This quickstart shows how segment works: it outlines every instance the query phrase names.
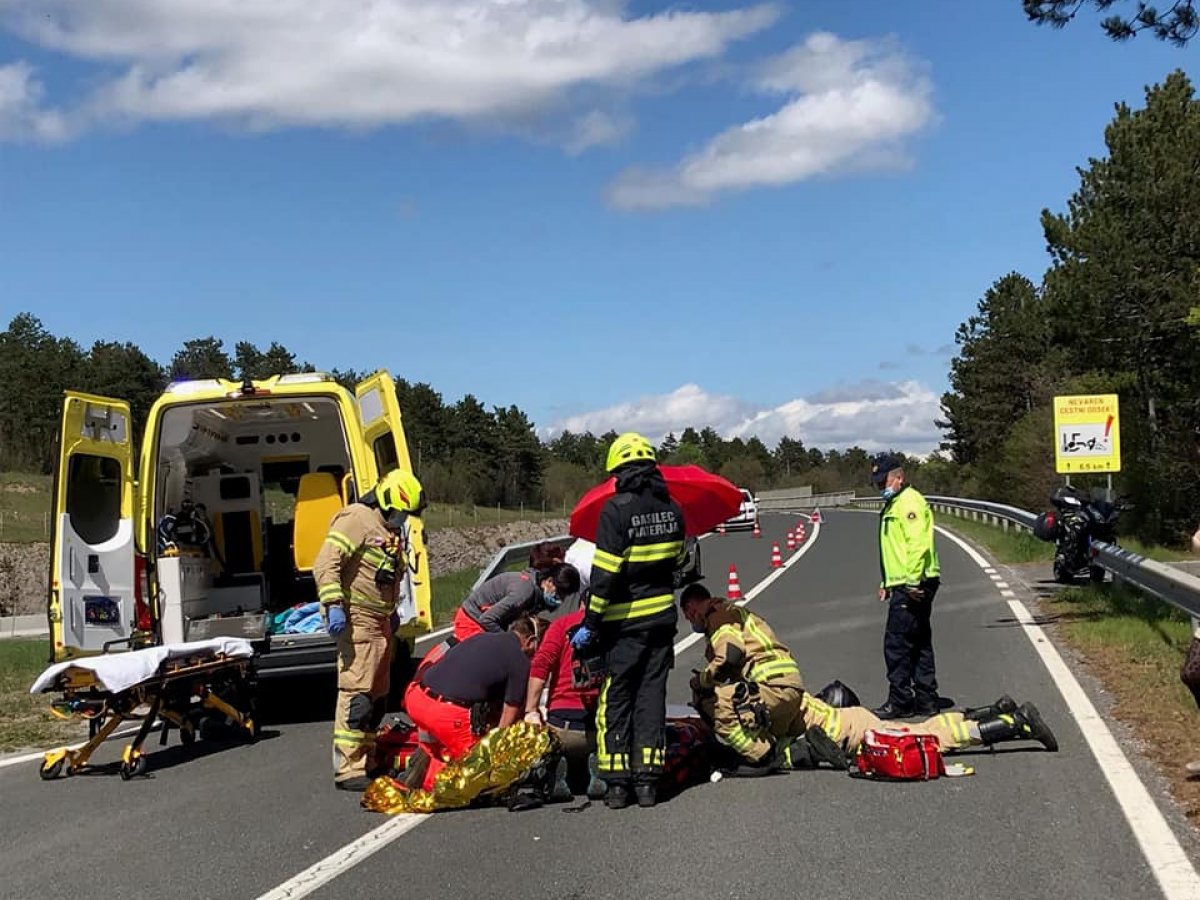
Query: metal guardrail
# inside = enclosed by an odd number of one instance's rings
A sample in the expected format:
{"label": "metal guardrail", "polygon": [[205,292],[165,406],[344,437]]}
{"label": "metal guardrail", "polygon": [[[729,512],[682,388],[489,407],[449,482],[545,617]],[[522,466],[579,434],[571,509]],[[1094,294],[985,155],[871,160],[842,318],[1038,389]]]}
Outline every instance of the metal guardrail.
{"label": "metal guardrail", "polygon": [[[1115,582],[1124,582],[1196,618],[1200,618],[1200,578],[1180,570],[1111,544],[1095,543],[1092,549],[1094,562],[1112,574]],[[926,497],[934,511],[998,525],[1006,531],[1011,528],[1030,533],[1037,517],[1034,513],[1007,505],[978,500],[930,495]],[[858,498],[854,506],[877,509],[882,507],[884,501],[874,498]]]}
{"label": "metal guardrail", "polygon": [[854,502],[856,498],[853,492],[842,492],[819,494],[797,494],[790,496],[779,496],[782,492],[766,492],[755,499],[760,512],[788,512],[823,507],[835,507],[847,505]]}
{"label": "metal guardrail", "polygon": [[529,553],[532,548],[538,544],[545,542],[552,543],[565,548],[570,546],[575,539],[569,535],[562,535],[504,546],[493,556],[488,565],[483,568],[472,588],[474,590],[491,578],[506,571],[510,571],[516,564],[528,561]]}

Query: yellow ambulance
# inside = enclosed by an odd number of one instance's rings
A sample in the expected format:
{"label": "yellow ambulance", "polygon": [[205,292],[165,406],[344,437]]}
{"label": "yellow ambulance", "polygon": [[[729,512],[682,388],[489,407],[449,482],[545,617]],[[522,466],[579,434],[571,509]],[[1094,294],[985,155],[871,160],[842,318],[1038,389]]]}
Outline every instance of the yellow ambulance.
{"label": "yellow ambulance", "polygon": [[[55,487],[48,611],[54,660],[132,647],[232,636],[251,639],[260,651],[259,676],[334,671],[336,643],[304,613],[317,601],[312,566],[333,514],[394,468],[412,468],[393,380],[384,370],[358,383],[353,394],[325,373],[296,373],[243,382],[215,379],[173,381],[152,406],[143,434],[136,436],[141,455],[135,476],[135,443],[129,405],[125,401],[72,392],[65,394]],[[429,573],[421,521],[409,518],[409,566],[401,600],[402,635],[409,643],[431,628]]]}

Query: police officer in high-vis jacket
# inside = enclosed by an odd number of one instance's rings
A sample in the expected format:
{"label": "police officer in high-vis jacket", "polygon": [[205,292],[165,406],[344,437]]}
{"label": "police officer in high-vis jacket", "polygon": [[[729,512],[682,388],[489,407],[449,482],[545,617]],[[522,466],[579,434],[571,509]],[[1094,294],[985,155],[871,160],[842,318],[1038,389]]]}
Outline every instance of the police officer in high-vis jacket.
{"label": "police officer in high-vis jacket", "polygon": [[426,504],[420,482],[409,472],[395,470],[385,475],[372,490],[334,515],[313,569],[328,633],[339,640],[338,690],[333,743],[336,788],[362,792],[370,782],[369,774],[375,770],[375,734],[387,706],[394,633],[399,624],[396,610],[410,558],[404,534],[407,516],[420,514]]}
{"label": "police officer in high-vis jacket", "polygon": [[671,497],[657,465],[653,446],[641,435],[626,432],[614,440],[607,457],[607,471],[615,476],[615,494],[604,505],[599,518],[585,618],[572,639],[574,649],[585,652],[597,643],[604,652],[607,675],[601,689],[596,715],[598,771],[608,787],[604,802],[612,809],[629,805],[631,783],[639,806],[656,805],[656,786],[664,764],[667,678],[672,665],[677,616],[674,600],[675,574],[684,559],[684,519],[682,509]]}
{"label": "police officer in high-vis jacket", "polygon": [[901,462],[891,454],[881,454],[872,461],[872,479],[885,501],[879,520],[879,554],[881,571],[880,600],[888,603],[888,615],[884,641],[884,651],[889,687],[888,699],[874,711],[882,719],[935,715],[940,710],[931,628],[931,607],[940,583],[939,561],[935,546],[933,517],[927,501],[916,489],[907,484]]}

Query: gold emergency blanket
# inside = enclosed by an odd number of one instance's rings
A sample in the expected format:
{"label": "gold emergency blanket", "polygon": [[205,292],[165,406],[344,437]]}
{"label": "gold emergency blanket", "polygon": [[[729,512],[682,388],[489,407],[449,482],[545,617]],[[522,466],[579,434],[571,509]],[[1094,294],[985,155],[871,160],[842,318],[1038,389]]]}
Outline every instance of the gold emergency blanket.
{"label": "gold emergency blanket", "polygon": [[390,777],[379,777],[365,790],[361,803],[364,808],[385,814],[412,813],[429,813],[439,810],[465,807],[483,794],[502,791],[524,778],[543,756],[558,749],[558,739],[548,727],[519,722],[505,728],[490,731],[470,752],[460,759],[449,763],[436,775],[433,791],[406,790]]}

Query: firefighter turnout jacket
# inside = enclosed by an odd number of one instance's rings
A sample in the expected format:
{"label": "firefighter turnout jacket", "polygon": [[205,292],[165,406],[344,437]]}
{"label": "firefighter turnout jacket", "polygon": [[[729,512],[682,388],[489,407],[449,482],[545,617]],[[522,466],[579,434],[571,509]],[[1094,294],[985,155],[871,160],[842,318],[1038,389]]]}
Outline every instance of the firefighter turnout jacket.
{"label": "firefighter turnout jacket", "polygon": [[798,688],[803,687],[800,671],[788,648],[782,644],[765,620],[743,608],[732,605],[722,604],[712,611],[705,624],[708,634],[706,653],[707,664],[698,677],[702,688],[742,681],[764,684],[779,683]]}
{"label": "firefighter turnout jacket", "polygon": [[605,504],[599,519],[585,622],[590,629],[614,629],[620,632],[639,631],[675,623],[674,590],[675,571],[684,561],[684,520],[682,509],[669,495],[665,481],[653,463],[646,465],[627,465],[616,473],[616,494]]}
{"label": "firefighter turnout jacket", "polygon": [[338,603],[386,618],[394,611],[406,565],[401,538],[389,531],[380,510],[361,503],[352,503],[341,510],[333,517],[328,534],[315,560],[313,570],[322,607]]}
{"label": "firefighter turnout jacket", "polygon": [[915,488],[905,485],[885,503],[880,515],[879,536],[880,564],[883,588],[901,587],[905,585],[915,586],[926,580],[939,577],[940,567],[934,541],[934,525],[932,513],[926,500]]}

